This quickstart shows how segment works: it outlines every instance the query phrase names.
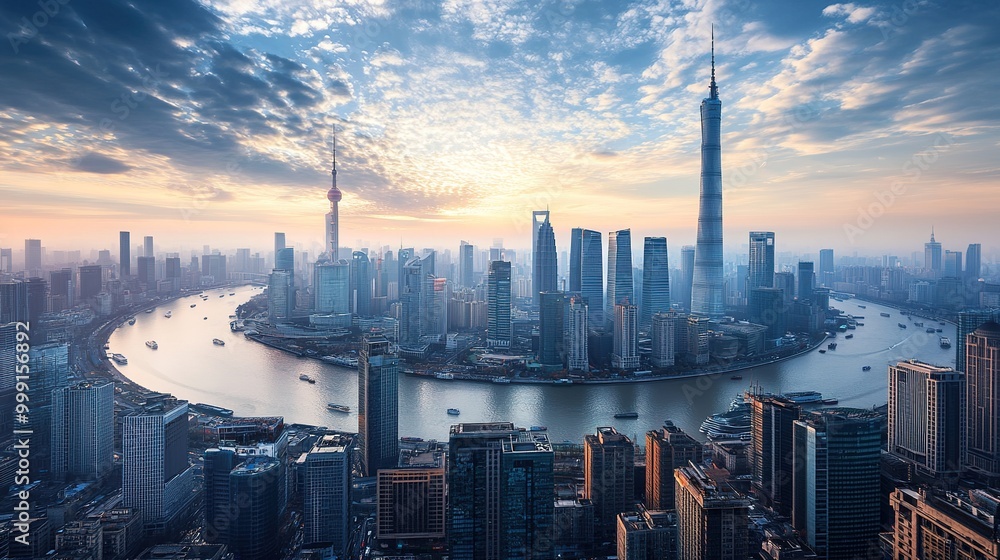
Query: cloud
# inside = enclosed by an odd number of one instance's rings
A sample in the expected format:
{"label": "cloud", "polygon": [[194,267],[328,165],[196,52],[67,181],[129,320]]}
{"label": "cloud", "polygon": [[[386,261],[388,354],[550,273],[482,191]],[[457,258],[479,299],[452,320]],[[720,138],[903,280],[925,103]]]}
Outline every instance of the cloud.
{"label": "cloud", "polygon": [[74,168],[80,171],[103,174],[115,174],[124,173],[131,169],[131,167],[112,158],[94,153],[87,153],[75,162]]}

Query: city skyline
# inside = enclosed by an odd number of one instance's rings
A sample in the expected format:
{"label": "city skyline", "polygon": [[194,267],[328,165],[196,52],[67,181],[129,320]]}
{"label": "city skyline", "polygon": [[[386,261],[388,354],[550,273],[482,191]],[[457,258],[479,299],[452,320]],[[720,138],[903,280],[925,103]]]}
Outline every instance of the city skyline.
{"label": "city skyline", "polygon": [[[840,254],[877,254],[925,239],[932,224],[944,245],[956,251],[982,240],[991,256],[989,211],[998,203],[989,149],[997,135],[989,110],[967,104],[962,92],[991,89],[996,77],[976,69],[997,52],[998,42],[987,30],[998,8],[974,1],[948,8],[923,5],[904,11],[891,3],[757,6],[726,2],[660,10],[643,3],[480,6],[364,3],[327,10],[309,3],[295,14],[283,7],[180,1],[116,6],[67,5],[36,32],[9,35],[11,49],[0,54],[16,87],[0,96],[4,174],[0,189],[9,205],[0,245],[18,247],[23,238],[42,238],[54,250],[82,242],[106,246],[116,231],[127,230],[197,247],[204,242],[246,246],[247,233],[258,231],[261,245],[278,229],[306,247],[324,245],[317,216],[327,210],[334,128],[338,131],[343,246],[362,238],[389,245],[402,236],[409,246],[455,235],[482,246],[498,235],[527,246],[530,210],[548,206],[558,217],[557,241],[579,226],[606,232],[630,227],[637,237],[666,235],[671,249],[695,242],[698,167],[696,110],[707,82],[710,26],[715,23],[718,74],[727,98],[723,164],[727,240],[743,240],[750,230],[773,230],[789,251],[830,246]],[[135,45],[127,33],[107,38],[99,29],[121,29],[124,22],[158,31],[147,44]],[[0,21],[13,30],[38,6],[18,3],[0,8]],[[629,217],[603,211],[611,203]],[[105,65],[118,70],[102,82]]]}

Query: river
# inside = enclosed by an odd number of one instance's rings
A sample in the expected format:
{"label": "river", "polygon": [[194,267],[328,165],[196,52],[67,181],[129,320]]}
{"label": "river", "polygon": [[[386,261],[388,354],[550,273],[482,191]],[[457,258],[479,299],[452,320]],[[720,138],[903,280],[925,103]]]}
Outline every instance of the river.
{"label": "river", "polygon": [[[705,439],[697,430],[707,415],[726,410],[734,397],[754,382],[771,392],[814,390],[829,398],[839,398],[841,406],[869,407],[887,402],[887,365],[911,357],[939,365],[954,366],[956,337],[954,324],[940,325],[928,319],[914,319],[944,331],[930,336],[894,309],[857,300],[830,303],[850,314],[864,316],[852,339],[837,336],[838,349],[821,354],[816,350],[796,358],[739,372],[743,380],[731,380],[732,373],[696,378],[607,385],[522,385],[440,380],[399,375],[399,435],[447,440],[450,425],[459,422],[513,421],[518,426],[546,425],[552,441],[579,441],[598,426],[615,426],[621,433],[644,439],[643,433],[669,419],[696,438]],[[160,306],[152,313],[139,313],[135,325],[122,324],[110,337],[110,352],[124,353],[130,363],[118,367],[122,374],[150,390],[172,393],[179,398],[230,408],[239,416],[283,416],[287,422],[303,423],[357,432],[357,371],[294,356],[249,340],[229,330],[229,315],[259,289],[246,286],[234,289],[206,291],[207,301],[192,295]],[[327,410],[329,401],[351,406],[351,414]],[[939,348],[939,335],[949,336],[954,346],[949,350]],[[614,419],[615,412],[636,411],[637,419]],[[313,385],[297,379],[303,372],[318,381]],[[460,408],[460,416],[447,416],[447,408]],[[156,340],[158,350],[146,348],[146,340]],[[212,338],[225,340],[225,346],[213,345]],[[898,328],[899,321],[910,328]]]}

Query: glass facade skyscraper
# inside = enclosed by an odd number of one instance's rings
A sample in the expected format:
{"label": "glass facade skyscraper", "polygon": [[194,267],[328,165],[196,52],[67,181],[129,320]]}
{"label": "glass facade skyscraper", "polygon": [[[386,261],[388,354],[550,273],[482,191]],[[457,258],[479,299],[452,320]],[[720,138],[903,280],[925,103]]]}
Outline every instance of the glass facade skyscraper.
{"label": "glass facade skyscraper", "polygon": [[642,293],[639,325],[648,328],[655,313],[666,312],[670,310],[670,289],[667,247],[667,241],[665,237],[645,237],[644,242]]}
{"label": "glass facade skyscraper", "polygon": [[350,268],[346,261],[332,263],[318,263],[313,269],[314,310],[318,313],[350,313]]}
{"label": "glass facade skyscraper", "polygon": [[536,244],[533,248],[533,263],[532,272],[533,302],[535,306],[540,305],[540,293],[556,291],[558,287],[558,266],[554,231],[550,223],[547,211],[545,218],[538,228],[536,236]]}
{"label": "glass facade skyscraper", "polygon": [[113,467],[114,451],[114,385],[109,382],[91,382],[87,381],[54,390],[51,395],[52,403],[52,452],[51,471],[54,479],[60,481],[73,479],[96,480],[110,473]]}
{"label": "glass facade skyscraper", "polygon": [[760,287],[772,287],[774,282],[775,259],[774,232],[753,231],[749,235],[749,253],[747,293],[752,295],[752,289]]}
{"label": "glass facade skyscraper", "polygon": [[683,246],[681,250],[681,284],[678,294],[677,302],[686,310],[691,310],[691,301],[693,282],[695,255],[695,246]]}
{"label": "glass facade skyscraper", "polygon": [[398,357],[391,352],[389,341],[382,337],[367,337],[362,341],[358,365],[358,446],[359,462],[363,476],[375,476],[378,469],[396,467],[399,454],[398,419]]}
{"label": "glass facade skyscraper", "polygon": [[808,544],[821,558],[844,560],[868,557],[872,550],[877,550],[880,525],[880,472],[881,434],[884,428],[884,416],[869,410],[840,408],[805,414],[793,424],[793,499],[792,522],[795,529],[803,533]]}
{"label": "glass facade skyscraper", "polygon": [[372,275],[371,264],[367,254],[361,251],[354,251],[352,256],[350,276],[350,288],[351,308],[353,313],[361,317],[367,317],[371,315],[372,290]]}
{"label": "glass facade skyscraper", "polygon": [[613,324],[615,315],[614,306],[620,303],[631,303],[634,297],[633,286],[631,236],[630,229],[609,232],[607,285],[605,307],[606,323]]}
{"label": "glass facade skyscraper", "polygon": [[601,238],[600,232],[581,228],[574,228],[571,232],[569,291],[573,293],[578,293],[585,298],[588,306],[589,325],[593,327],[604,328],[604,297],[603,258]]}
{"label": "glass facade skyscraper", "polygon": [[491,347],[505,348],[511,346],[511,263],[506,261],[490,261],[489,266],[487,302],[487,344]]}
{"label": "glass facade skyscraper", "polygon": [[[509,422],[471,423],[454,425],[450,428],[449,447],[447,455],[448,465],[449,506],[447,532],[451,557],[456,560],[496,560],[500,558],[504,539],[501,521],[503,513],[501,507],[501,458],[503,441],[518,437],[519,431]],[[551,502],[553,494],[549,493],[546,497]]]}
{"label": "glass facade skyscraper", "polygon": [[540,293],[540,317],[539,326],[538,361],[545,369],[556,370],[562,369],[563,365],[565,323],[564,310],[566,306],[565,296],[563,292],[552,291]]}
{"label": "glass facade skyscraper", "polygon": [[119,270],[118,277],[123,279],[129,277],[131,274],[131,259],[130,232],[126,231],[121,231],[119,235],[120,239],[119,254]]}

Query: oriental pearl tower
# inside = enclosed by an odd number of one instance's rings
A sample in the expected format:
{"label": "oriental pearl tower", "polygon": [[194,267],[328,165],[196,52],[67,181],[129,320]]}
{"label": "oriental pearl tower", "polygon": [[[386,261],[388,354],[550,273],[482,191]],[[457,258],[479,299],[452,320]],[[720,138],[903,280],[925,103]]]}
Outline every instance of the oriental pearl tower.
{"label": "oriental pearl tower", "polygon": [[343,195],[337,184],[336,151],[336,135],[334,132],[334,143],[332,177],[332,185],[327,194],[327,197],[330,204],[330,212],[326,214],[326,249],[332,262],[337,262],[338,258],[339,240],[339,216],[338,205],[341,200]]}

